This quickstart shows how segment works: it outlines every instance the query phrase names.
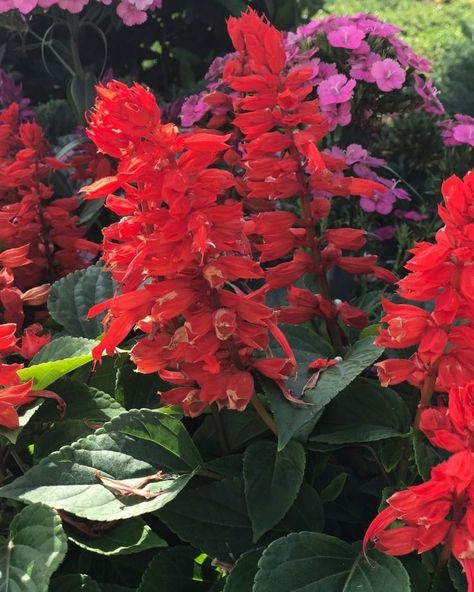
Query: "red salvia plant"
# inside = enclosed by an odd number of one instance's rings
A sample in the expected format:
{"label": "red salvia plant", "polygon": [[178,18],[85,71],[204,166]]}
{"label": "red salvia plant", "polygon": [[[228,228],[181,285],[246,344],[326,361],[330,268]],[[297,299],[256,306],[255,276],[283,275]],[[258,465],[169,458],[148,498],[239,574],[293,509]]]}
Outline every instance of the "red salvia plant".
{"label": "red salvia plant", "polygon": [[[300,322],[314,316],[324,316],[337,353],[343,352],[337,318],[360,328],[365,324],[365,314],[346,303],[332,303],[325,272],[336,265],[354,274],[375,274],[391,280],[393,275],[377,266],[375,256],[346,256],[341,249],[357,249],[364,245],[364,232],[354,229],[332,229],[317,237],[314,226],[330,212],[330,200],[312,196],[314,191],[324,191],[329,195],[347,196],[380,188],[372,182],[335,175],[344,165],[318,151],[316,144],[328,130],[324,118],[317,113],[317,101],[305,101],[311,87],[307,84],[311,71],[297,67],[286,73],[282,34],[251,10],[239,19],[229,19],[229,31],[237,53],[224,72],[229,87],[241,93],[233,105],[235,116],[230,134],[196,128],[184,133],[160,121],[160,111],[152,94],[136,84],[131,89],[116,81],[99,87],[97,103],[89,118],[88,135],[101,152],[119,160],[117,174],[102,179],[84,189],[89,199],[107,195],[106,206],[122,218],[104,230],[104,260],[122,293],[92,308],[90,316],[106,311],[105,336],[93,352],[97,361],[105,350],[110,355],[135,326],[145,334],[130,352],[139,372],[156,373],[176,387],[162,394],[163,402],[180,404],[188,415],[197,416],[210,404],[243,411],[251,399],[258,406],[252,372],[257,371],[281,384],[296,370],[296,361],[286,339],[276,323],[279,318]],[[273,288],[289,286],[307,272],[318,277],[321,295],[290,289],[290,307],[281,311],[265,305],[266,294]],[[302,216],[276,209],[282,200],[299,196]],[[279,344],[284,356],[275,357],[269,348],[271,335]],[[263,264],[288,256],[290,260],[264,270]],[[266,417],[274,432],[275,424]]]}
{"label": "red salvia plant", "polygon": [[[469,592],[474,590],[474,442],[472,437],[474,404],[474,353],[472,347],[474,336],[474,272],[474,171],[462,180],[453,176],[444,183],[442,189],[444,204],[439,206],[439,214],[445,224],[437,233],[435,243],[420,243],[413,248],[414,257],[405,265],[410,272],[399,284],[399,295],[422,303],[433,302],[432,313],[416,305],[384,303],[386,328],[381,330],[376,343],[393,348],[418,347],[409,359],[389,359],[377,364],[382,385],[396,384],[406,380],[421,390],[421,398],[414,427],[421,430],[433,444],[452,453],[448,460],[433,468],[430,480],[393,495],[388,500],[388,507],[379,514],[368,528],[364,543],[373,540],[378,549],[393,555],[402,555],[415,551],[422,553],[438,545],[444,545],[439,559],[442,566],[452,554],[465,569]],[[429,407],[434,392],[449,393],[449,406]],[[395,520],[402,520],[402,526],[386,530]]]}
{"label": "red salvia plant", "polygon": [[79,204],[79,197],[55,198],[53,189],[49,182],[50,176],[55,170],[69,168],[69,164],[60,161],[50,155],[50,150],[40,126],[36,122],[19,123],[19,105],[13,104],[0,114],[0,240],[8,248],[29,244],[29,258],[31,262],[16,274],[15,287],[26,289],[50,282],[72,271],[88,266],[99,250],[100,246],[84,238],[85,229],[78,225],[78,216],[74,213]]}

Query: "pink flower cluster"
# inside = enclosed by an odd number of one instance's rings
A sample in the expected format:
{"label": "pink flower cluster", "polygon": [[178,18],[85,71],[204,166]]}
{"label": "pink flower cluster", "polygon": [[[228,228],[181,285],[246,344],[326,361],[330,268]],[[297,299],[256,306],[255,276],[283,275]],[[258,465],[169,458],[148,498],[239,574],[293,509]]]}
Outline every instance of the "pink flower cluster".
{"label": "pink flower cluster", "polygon": [[[62,9],[74,14],[81,12],[90,0],[0,0],[0,13],[16,10],[23,14],[28,14],[36,8],[48,9],[55,5]],[[161,8],[162,4],[162,0],[119,0],[116,9],[117,15],[121,18],[125,25],[131,26],[144,23],[147,19],[147,11]],[[100,2],[105,5],[110,5],[113,0],[91,0],[94,2]]]}

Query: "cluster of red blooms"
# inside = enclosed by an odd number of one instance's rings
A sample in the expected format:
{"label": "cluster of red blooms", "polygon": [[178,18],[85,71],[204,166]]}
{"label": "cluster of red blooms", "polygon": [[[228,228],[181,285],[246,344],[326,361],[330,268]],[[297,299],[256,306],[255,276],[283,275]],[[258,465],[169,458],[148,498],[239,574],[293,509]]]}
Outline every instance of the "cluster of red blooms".
{"label": "cluster of red blooms", "polygon": [[0,241],[8,248],[30,244],[29,257],[31,262],[16,274],[16,286],[22,289],[49,282],[60,276],[89,265],[91,259],[97,255],[100,246],[83,238],[86,229],[78,225],[78,216],[74,214],[79,204],[78,197],[54,198],[54,191],[49,182],[50,175],[57,169],[69,168],[68,164],[49,156],[49,148],[41,128],[36,122],[19,123],[19,105],[13,104],[0,114]]}
{"label": "cluster of red blooms", "polygon": [[[449,459],[434,468],[429,481],[393,495],[388,501],[388,505],[371,524],[364,541],[374,540],[377,548],[389,554],[401,555],[415,551],[421,553],[443,544],[442,560],[447,561],[451,554],[462,564],[467,576],[470,592],[474,592],[474,352],[472,346],[474,339],[474,170],[462,180],[453,176],[442,185],[444,204],[439,207],[439,214],[446,225],[436,233],[436,243],[420,243],[413,249],[414,256],[407,265],[411,273],[399,283],[401,296],[420,302],[434,301],[432,312],[413,305],[384,302],[386,329],[382,329],[376,343],[393,348],[417,347],[417,351],[408,360],[390,359],[377,364],[380,379],[383,385],[395,384],[406,380],[421,389],[421,401],[416,423],[433,444],[452,453]],[[449,392],[449,406],[429,407],[433,392]],[[396,520],[403,520],[404,526],[384,530]]]}
{"label": "cluster of red blooms", "polygon": [[[236,50],[235,58],[226,65],[225,76],[228,86],[242,94],[234,106],[233,134],[199,128],[180,134],[173,124],[160,124],[160,111],[151,93],[136,85],[130,88],[116,81],[98,89],[99,97],[90,118],[88,135],[102,152],[120,160],[117,173],[86,188],[88,199],[108,194],[105,205],[123,218],[104,230],[104,260],[123,293],[91,309],[90,316],[107,310],[105,337],[93,353],[98,360],[104,350],[110,354],[135,326],[146,334],[133,348],[131,355],[141,373],[156,373],[176,387],[162,394],[163,401],[182,405],[186,414],[198,416],[209,403],[242,411],[254,394],[253,369],[281,383],[295,370],[296,364],[292,351],[276,323],[278,318],[300,323],[318,314],[334,320],[338,315],[359,328],[366,322],[364,314],[348,304],[333,304],[328,293],[317,297],[304,290],[290,289],[290,307],[279,312],[265,305],[266,294],[273,288],[290,285],[307,272],[325,279],[325,271],[336,265],[353,273],[389,274],[376,266],[376,257],[346,257],[341,250],[359,248],[364,244],[364,232],[351,229],[330,230],[317,239],[313,225],[329,213],[330,200],[312,199],[311,190],[324,190],[338,196],[365,193],[379,187],[372,182],[333,175],[341,163],[319,153],[316,144],[327,131],[325,119],[316,113],[315,101],[305,100],[312,88],[307,82],[312,71],[299,67],[286,72],[282,34],[251,10],[239,19],[229,19],[229,31]],[[275,210],[280,199],[301,196],[303,219],[289,212]],[[273,357],[269,349],[270,335],[279,343],[285,357]],[[261,265],[291,255],[292,260],[266,269]],[[237,129],[239,137],[237,149],[229,144],[236,141]]]}
{"label": "cluster of red blooms", "polygon": [[[0,254],[0,324],[2,337],[0,351],[3,361],[6,355],[14,354],[30,360],[50,339],[49,333],[45,333],[41,323],[48,316],[44,309],[49,294],[50,282],[59,276],[87,266],[98,253],[100,246],[83,238],[85,229],[78,226],[78,216],[73,213],[79,203],[78,197],[56,198],[48,180],[53,172],[71,166],[49,156],[49,149],[40,126],[33,122],[21,123],[19,106],[14,103],[0,113],[0,242],[4,250]],[[18,416],[15,408],[31,401],[39,396],[53,396],[31,391],[31,382],[22,384],[16,373],[22,365],[0,363],[0,425],[10,428],[18,427]]]}
{"label": "cluster of red blooms", "polygon": [[19,419],[17,411],[17,407],[30,403],[39,397],[55,399],[60,413],[64,412],[64,401],[57,395],[49,391],[32,391],[33,380],[22,383],[17,373],[21,369],[23,368],[23,364],[14,363],[10,364],[4,362],[4,358],[10,354],[21,353],[21,351],[17,344],[17,338],[15,334],[17,327],[15,323],[1,324],[0,327],[0,426],[12,429],[19,427]]}

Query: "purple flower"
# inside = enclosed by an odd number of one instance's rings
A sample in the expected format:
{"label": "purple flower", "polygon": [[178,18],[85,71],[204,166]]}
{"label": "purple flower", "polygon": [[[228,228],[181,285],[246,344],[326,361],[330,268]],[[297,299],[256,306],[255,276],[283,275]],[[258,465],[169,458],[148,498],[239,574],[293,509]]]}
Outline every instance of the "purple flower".
{"label": "purple flower", "polygon": [[396,199],[390,191],[386,190],[383,192],[375,191],[372,197],[361,196],[359,203],[361,208],[365,211],[370,213],[375,212],[384,215],[391,213]]}
{"label": "purple flower", "polygon": [[357,49],[360,45],[365,36],[365,32],[353,25],[346,26],[342,26],[328,33],[328,41],[333,47],[337,47],[349,49]]}
{"label": "purple flower", "polygon": [[399,89],[403,86],[406,78],[406,74],[397,61],[388,58],[374,63],[371,67],[370,72],[374,76],[377,87],[384,92],[388,92],[392,90]]}
{"label": "purple flower", "polygon": [[210,108],[208,104],[204,101],[203,96],[199,94],[200,95],[193,95],[186,99],[181,109],[181,122],[184,127],[189,127],[202,119],[204,115],[208,112]]}
{"label": "purple flower", "polygon": [[399,218],[419,222],[426,220],[429,216],[415,210],[403,211],[398,209],[394,211],[397,218]]}
{"label": "purple flower", "polygon": [[385,225],[387,226],[382,226],[375,230],[375,234],[378,240],[382,241],[391,240],[395,235],[396,230],[394,226],[390,225]]}
{"label": "purple flower", "polygon": [[321,105],[330,105],[342,103],[345,103],[352,98],[352,92],[356,85],[356,81],[348,78],[342,74],[336,74],[321,82],[318,88],[317,92],[320,99]]}
{"label": "purple flower", "polygon": [[375,181],[387,187],[384,192],[375,191],[373,197],[369,198],[363,195],[359,202],[362,209],[367,212],[376,212],[385,215],[393,211],[394,203],[399,199],[410,199],[407,193],[402,189],[396,187],[397,181],[388,179],[381,177],[372,171],[369,167],[364,164],[355,164],[353,167],[354,173],[359,177]]}

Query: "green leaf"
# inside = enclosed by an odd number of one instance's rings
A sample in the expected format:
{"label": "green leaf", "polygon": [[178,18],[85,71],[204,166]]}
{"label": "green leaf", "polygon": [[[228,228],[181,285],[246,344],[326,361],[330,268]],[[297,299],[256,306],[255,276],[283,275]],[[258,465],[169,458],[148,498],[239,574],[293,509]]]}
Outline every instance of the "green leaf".
{"label": "green leaf", "polygon": [[34,357],[28,367],[18,371],[19,377],[24,381],[34,379],[33,390],[42,390],[63,376],[84,365],[92,360],[92,349],[98,342],[86,338],[68,337],[60,337],[54,340],[41,349],[39,353]]}
{"label": "green leaf", "polygon": [[359,378],[343,391],[326,407],[322,416],[310,438],[310,442],[319,442],[336,445],[375,441],[399,436],[407,433],[410,428],[410,414],[405,404],[399,395],[393,390],[380,387],[379,383],[374,380]]}
{"label": "green leaf", "polygon": [[345,486],[348,476],[345,472],[338,475],[321,491],[320,495],[322,502],[331,502],[336,500],[341,494]]}
{"label": "green leaf", "polygon": [[449,576],[457,592],[467,592],[467,584],[466,577],[461,566],[461,564],[452,557],[448,564],[448,570]]}
{"label": "green leaf", "polygon": [[0,592],[47,592],[50,578],[65,556],[67,549],[66,537],[62,528],[60,519],[55,511],[41,504],[25,507],[11,522],[9,536],[0,550]]}
{"label": "green leaf", "polygon": [[96,78],[92,72],[88,71],[83,74],[75,74],[71,80],[68,89],[68,95],[76,112],[78,122],[84,122],[85,113],[93,106],[96,94],[95,89],[97,82]]}
{"label": "green leaf", "polygon": [[53,578],[48,592],[102,592],[101,588],[90,576],[83,574],[70,574],[63,576]]}
{"label": "green leaf", "polygon": [[369,552],[370,566],[359,549],[331,536],[315,533],[300,532],[291,534],[274,542],[264,551],[255,580],[253,592],[311,592],[315,591],[334,592],[410,592],[409,576],[399,560],[376,552]]}
{"label": "green leaf", "polygon": [[181,495],[157,513],[158,517],[181,539],[211,556],[223,561],[227,561],[238,558],[241,554],[253,547],[252,538],[252,530],[246,507],[244,493],[244,485],[241,478],[234,478],[216,482],[197,488],[183,491]]}
{"label": "green leaf", "polygon": [[223,592],[236,592],[251,591],[253,587],[255,576],[258,570],[258,563],[262,553],[262,549],[256,549],[243,554],[239,559],[227,577]]}
{"label": "green leaf", "polygon": [[285,515],[295,500],[303,480],[305,465],[305,452],[303,446],[297,442],[290,442],[283,451],[278,452],[276,443],[265,440],[253,443],[246,451],[244,455],[243,471],[247,506],[252,525],[254,542],[279,522]]}
{"label": "green leaf", "polygon": [[35,440],[35,458],[41,458],[65,445],[70,444],[77,439],[89,435],[104,423],[112,419],[125,411],[110,395],[86,385],[67,378],[62,378],[54,383],[53,390],[66,402],[66,411],[65,416],[61,421],[57,421],[57,413],[53,401],[46,401],[41,410],[35,417],[35,421],[41,422],[56,421],[45,431]]}
{"label": "green leaf", "polygon": [[416,465],[419,473],[423,480],[429,480],[432,468],[447,459],[449,455],[445,450],[432,446],[425,436],[420,432],[414,432],[413,439],[414,453]]}
{"label": "green leaf", "polygon": [[[254,440],[268,431],[267,427],[263,422],[258,414],[248,407],[245,411],[241,412],[233,410],[223,410],[219,412],[219,416],[226,439],[230,451],[237,451],[242,449]],[[222,454],[221,446],[216,427],[216,421],[214,417],[209,415],[198,428],[193,435],[193,440],[200,449],[213,456]]]}
{"label": "green leaf", "polygon": [[[26,474],[0,489],[0,496],[27,502],[42,501],[51,506],[90,520],[109,521],[129,518],[159,509],[173,499],[186,485],[203,461],[183,425],[175,418],[164,413],[143,409],[123,413],[105,425],[95,433],[53,453],[29,470]],[[157,493],[155,497],[145,498],[138,495],[123,495],[116,487],[104,485],[97,474],[97,470],[105,477],[123,481],[135,486],[137,481],[163,470],[167,478],[146,485],[142,490]]]}
{"label": "green leaf", "polygon": [[141,518],[131,518],[131,519],[120,521],[117,525],[103,531],[99,537],[90,537],[81,532],[76,529],[66,528],[69,540],[73,541],[77,545],[91,552],[109,556],[125,555],[140,552],[149,549],[168,546],[166,542],[154,532],[151,529]]}
{"label": "green leaf", "polygon": [[10,443],[15,444],[21,432],[45,401],[44,399],[39,399],[26,406],[25,406],[18,410],[19,420],[19,427],[14,429],[10,429],[0,426],[0,435],[6,438]]}
{"label": "green leaf", "polygon": [[95,265],[82,270],[76,271],[62,278],[53,284],[48,301],[48,309],[52,318],[62,326],[69,335],[96,339],[103,331],[101,321],[104,315],[100,315],[87,321],[87,313],[92,306],[112,297],[114,293],[114,284],[110,274],[104,271],[103,265]]}
{"label": "green leaf", "polygon": [[[203,592],[209,588],[209,581],[204,581],[200,572],[200,565],[195,561],[200,553],[190,547],[174,547],[160,552],[156,555],[147,568],[144,574],[137,592],[177,592]],[[200,577],[196,577],[198,573]]]}
{"label": "green leaf", "polygon": [[[372,338],[365,338],[357,341],[344,359],[335,366],[330,368],[322,373],[315,388],[306,391],[301,400],[308,404],[293,404],[287,401],[272,381],[263,381],[265,391],[270,398],[271,407],[275,415],[279,430],[279,450],[283,449],[295,435],[298,439],[306,440],[320,416],[324,407],[366,369],[376,361],[381,354],[383,350],[375,345]],[[305,382],[305,372],[308,368],[300,367],[299,371],[300,379]],[[314,353],[306,352],[304,364],[314,357]],[[295,392],[295,397],[301,393]]]}
{"label": "green leaf", "polygon": [[220,4],[232,15],[236,16],[240,16],[242,12],[247,9],[247,4],[242,0],[215,0]]}

